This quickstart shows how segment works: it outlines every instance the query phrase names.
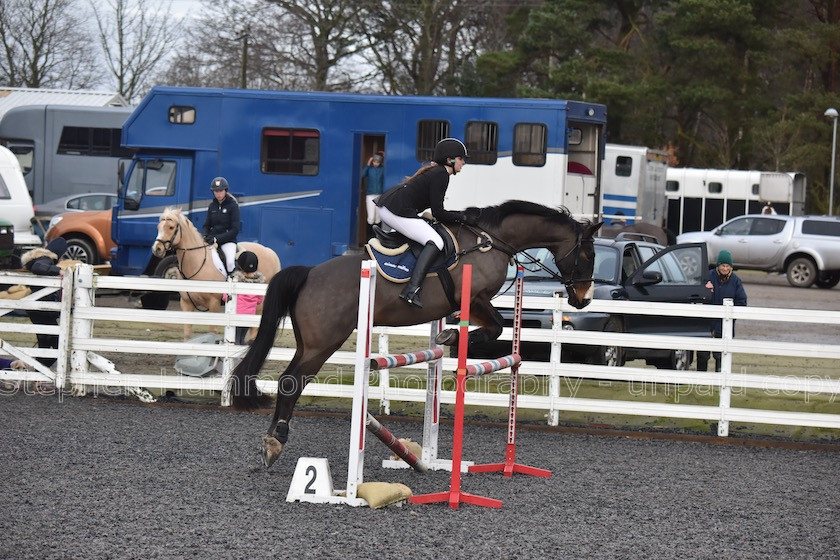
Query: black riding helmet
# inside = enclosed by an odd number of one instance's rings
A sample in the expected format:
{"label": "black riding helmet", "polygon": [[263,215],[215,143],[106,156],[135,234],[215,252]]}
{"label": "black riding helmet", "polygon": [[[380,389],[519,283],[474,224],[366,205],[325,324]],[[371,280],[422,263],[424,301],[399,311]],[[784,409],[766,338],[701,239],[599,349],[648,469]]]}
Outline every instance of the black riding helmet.
{"label": "black riding helmet", "polygon": [[433,157],[433,161],[439,165],[446,165],[454,168],[454,159],[457,157],[468,158],[467,150],[464,144],[460,140],[453,138],[443,138],[435,147]]}
{"label": "black riding helmet", "polygon": [[224,177],[216,177],[211,181],[211,185],[210,187],[212,191],[216,191],[223,190],[227,191],[229,189],[229,185],[227,181]]}

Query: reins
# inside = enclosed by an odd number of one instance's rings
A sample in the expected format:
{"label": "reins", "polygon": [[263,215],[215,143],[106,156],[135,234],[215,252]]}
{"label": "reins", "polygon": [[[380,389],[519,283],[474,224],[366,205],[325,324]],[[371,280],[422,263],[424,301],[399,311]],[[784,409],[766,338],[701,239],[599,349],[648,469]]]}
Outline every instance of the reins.
{"label": "reins", "polygon": [[[519,255],[527,259],[528,263],[536,265],[551,276],[550,277],[561,282],[568,290],[574,283],[591,282],[593,278],[583,279],[577,279],[573,277],[569,281],[565,279],[560,271],[555,272],[526,252],[516,250],[513,246],[497,237],[493,239],[489,234],[470,225],[461,225],[483,240],[474,246],[460,251],[455,255],[457,259],[476,250],[495,249],[507,255],[518,265],[522,264]],[[572,276],[578,268],[580,250],[583,234],[582,229],[577,232],[576,244],[559,259],[554,258],[556,264],[575,252],[575,261],[572,268]],[[505,291],[511,288],[509,286]]]}
{"label": "reins", "polygon": [[[202,262],[198,267],[195,273],[188,276],[184,271],[182,267],[182,258],[178,258],[178,251],[182,251],[184,259],[188,251],[203,249],[208,248],[207,244],[189,248],[177,247],[174,246],[175,239],[181,232],[181,224],[176,221],[176,226],[175,231],[170,239],[165,241],[161,241],[164,247],[167,251],[174,250],[176,255],[177,268],[183,279],[190,280],[196,276],[205,266],[207,262],[207,252],[205,249]],[[206,312],[209,308],[201,309],[199,305],[194,301],[190,292],[186,292],[188,298],[195,309],[199,311]]]}

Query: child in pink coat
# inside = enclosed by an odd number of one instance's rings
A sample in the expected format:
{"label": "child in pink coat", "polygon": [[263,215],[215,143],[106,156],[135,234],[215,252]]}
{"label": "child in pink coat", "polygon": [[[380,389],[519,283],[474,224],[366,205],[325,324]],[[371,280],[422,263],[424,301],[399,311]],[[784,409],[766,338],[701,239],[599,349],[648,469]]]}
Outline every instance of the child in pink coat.
{"label": "child in pink coat", "polygon": [[[244,251],[237,257],[237,268],[233,275],[235,281],[239,282],[254,283],[265,283],[265,279],[262,273],[257,270],[258,266],[258,257],[252,252],[248,251]],[[261,312],[261,306],[264,296],[243,294],[237,295],[237,314],[256,314],[259,308]],[[248,331],[248,327],[236,327],[236,344],[245,344]],[[249,337],[248,344],[252,341],[254,337]]]}

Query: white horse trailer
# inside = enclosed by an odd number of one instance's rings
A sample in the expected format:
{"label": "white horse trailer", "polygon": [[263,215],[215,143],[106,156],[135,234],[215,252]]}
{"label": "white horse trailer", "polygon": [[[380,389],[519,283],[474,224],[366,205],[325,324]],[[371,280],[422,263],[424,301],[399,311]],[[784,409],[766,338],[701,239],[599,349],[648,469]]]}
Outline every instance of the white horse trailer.
{"label": "white horse trailer", "polygon": [[614,144],[606,144],[600,193],[600,217],[608,223],[620,218],[625,220],[628,225],[637,222],[644,222],[663,227],[667,202],[665,192],[666,175],[668,156],[666,152],[645,147]]}
{"label": "white horse trailer", "polygon": [[707,231],[736,216],[753,213],[760,213],[765,203],[770,202],[777,214],[802,215],[804,209],[806,178],[804,174],[797,172],[770,172],[750,170],[735,170],[680,168],[669,167],[667,171],[666,191],[667,203],[666,227],[678,234],[693,231]]}

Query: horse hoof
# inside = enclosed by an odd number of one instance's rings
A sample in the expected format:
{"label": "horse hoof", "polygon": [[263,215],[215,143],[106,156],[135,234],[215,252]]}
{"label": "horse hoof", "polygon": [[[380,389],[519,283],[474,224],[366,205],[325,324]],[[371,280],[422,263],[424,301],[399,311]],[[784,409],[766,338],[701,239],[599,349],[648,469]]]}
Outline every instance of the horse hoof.
{"label": "horse hoof", "polygon": [[440,332],[435,338],[435,343],[440,345],[449,346],[453,346],[457,344],[458,340],[458,329],[447,329]]}
{"label": "horse hoof", "polygon": [[269,468],[279,457],[283,449],[284,445],[271,435],[264,435],[262,441],[260,448],[260,454],[265,468]]}

